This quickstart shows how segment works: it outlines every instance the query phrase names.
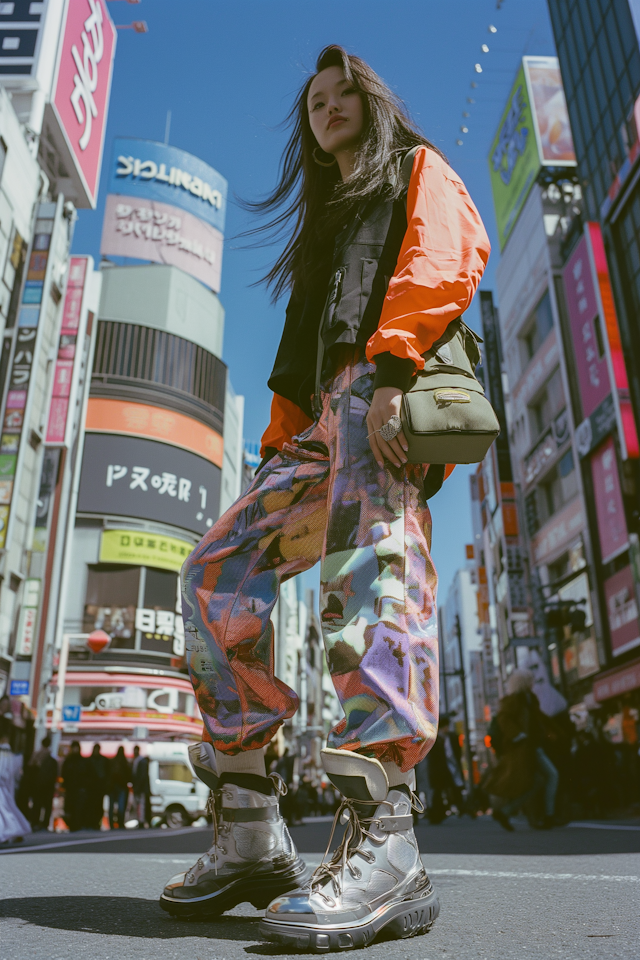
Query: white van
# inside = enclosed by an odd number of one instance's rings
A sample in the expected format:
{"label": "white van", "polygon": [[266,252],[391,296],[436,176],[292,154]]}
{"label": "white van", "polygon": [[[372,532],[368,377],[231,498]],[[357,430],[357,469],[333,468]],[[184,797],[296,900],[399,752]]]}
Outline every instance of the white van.
{"label": "white van", "polygon": [[152,815],[162,817],[169,827],[189,826],[192,822],[205,814],[210,789],[194,775],[188,760],[187,743],[147,743],[145,752],[149,759],[149,776],[151,791],[151,805]]}

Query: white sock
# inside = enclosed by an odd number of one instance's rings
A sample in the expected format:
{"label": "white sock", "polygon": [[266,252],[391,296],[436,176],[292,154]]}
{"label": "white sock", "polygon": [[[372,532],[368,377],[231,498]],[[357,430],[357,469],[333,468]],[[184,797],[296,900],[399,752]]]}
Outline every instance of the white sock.
{"label": "white sock", "polygon": [[416,786],[415,772],[413,768],[403,773],[399,766],[392,762],[384,762],[383,760],[382,765],[387,776],[390,788],[402,784],[407,785],[410,790],[414,791]]}
{"label": "white sock", "polygon": [[261,747],[257,749],[247,750],[233,756],[223,753],[215,749],[216,761],[218,775],[221,776],[226,773],[234,773],[253,774],[265,778],[267,774],[265,764],[264,751]]}

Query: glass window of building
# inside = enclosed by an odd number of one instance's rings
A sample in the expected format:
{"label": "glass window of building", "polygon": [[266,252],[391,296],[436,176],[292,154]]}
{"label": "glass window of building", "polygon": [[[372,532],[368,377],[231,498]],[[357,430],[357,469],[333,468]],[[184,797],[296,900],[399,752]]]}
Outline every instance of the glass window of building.
{"label": "glass window of building", "polygon": [[523,370],[533,358],[553,327],[553,316],[549,294],[547,290],[524,325],[522,334],[520,335],[522,367]]}
{"label": "glass window of building", "polygon": [[105,630],[112,638],[111,649],[135,649],[135,624],[139,585],[140,567],[105,564],[89,565],[83,622],[83,632],[89,633],[97,629]]}

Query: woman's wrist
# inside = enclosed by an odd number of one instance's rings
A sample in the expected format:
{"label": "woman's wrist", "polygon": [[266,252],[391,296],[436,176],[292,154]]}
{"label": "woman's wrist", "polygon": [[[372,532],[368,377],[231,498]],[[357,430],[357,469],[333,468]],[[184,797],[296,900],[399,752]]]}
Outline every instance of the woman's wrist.
{"label": "woman's wrist", "polygon": [[375,390],[384,387],[393,387],[405,393],[409,390],[415,371],[415,364],[412,359],[398,357],[388,352],[376,356],[374,360],[376,367],[373,386]]}

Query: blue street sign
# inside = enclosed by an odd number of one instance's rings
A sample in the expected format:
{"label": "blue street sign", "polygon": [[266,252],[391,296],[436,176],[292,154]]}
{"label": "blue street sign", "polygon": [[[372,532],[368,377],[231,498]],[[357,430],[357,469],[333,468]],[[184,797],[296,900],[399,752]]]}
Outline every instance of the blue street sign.
{"label": "blue street sign", "polygon": [[25,696],[29,694],[30,686],[30,682],[27,680],[12,680],[10,683],[10,696]]}
{"label": "blue street sign", "polygon": [[77,704],[71,705],[63,706],[62,713],[63,721],[69,723],[75,723],[79,722],[81,714],[81,705]]}

